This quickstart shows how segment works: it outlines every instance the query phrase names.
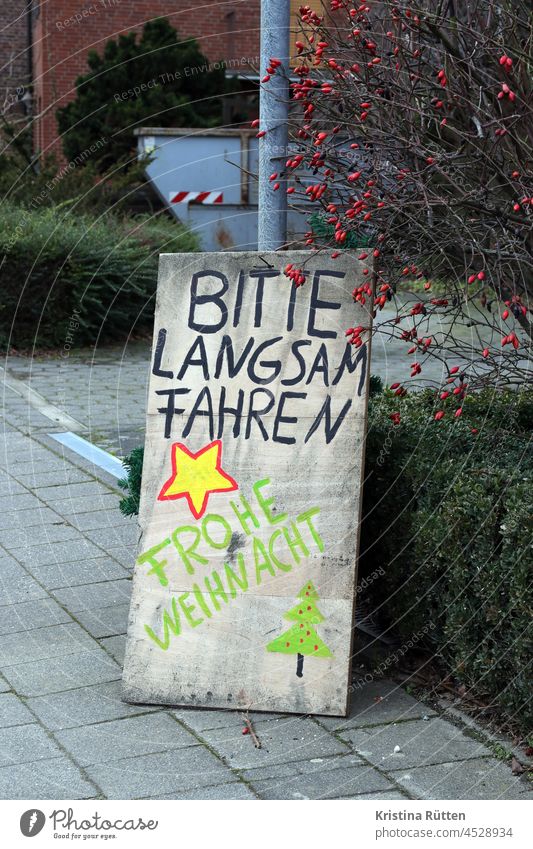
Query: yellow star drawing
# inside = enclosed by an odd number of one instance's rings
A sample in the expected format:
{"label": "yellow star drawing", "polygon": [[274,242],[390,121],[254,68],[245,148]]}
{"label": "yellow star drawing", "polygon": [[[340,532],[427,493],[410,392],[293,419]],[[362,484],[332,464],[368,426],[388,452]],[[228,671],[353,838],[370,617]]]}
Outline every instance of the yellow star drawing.
{"label": "yellow star drawing", "polygon": [[172,475],[163,486],[158,496],[158,500],[169,500],[183,497],[187,499],[192,514],[198,519],[204,514],[210,494],[220,492],[238,490],[238,483],[221,468],[221,455],[222,445],[220,440],[215,440],[202,448],[199,452],[191,453],[183,443],[174,443],[171,447],[171,453]]}

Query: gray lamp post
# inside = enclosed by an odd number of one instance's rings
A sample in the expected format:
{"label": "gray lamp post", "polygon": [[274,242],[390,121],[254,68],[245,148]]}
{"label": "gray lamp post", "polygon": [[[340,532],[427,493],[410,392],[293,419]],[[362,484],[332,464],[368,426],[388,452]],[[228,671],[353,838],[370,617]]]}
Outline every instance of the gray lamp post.
{"label": "gray lamp post", "polygon": [[284,171],[288,152],[288,121],[290,31],[290,0],[261,0],[261,80],[266,74],[271,58],[278,58],[282,63],[268,83],[261,84],[260,101],[260,130],[267,132],[259,141],[258,234],[258,246],[260,250],[276,250],[285,243],[287,232],[287,206],[286,181],[283,177],[276,180],[280,185],[278,190],[274,191],[274,183],[269,181],[270,174]]}

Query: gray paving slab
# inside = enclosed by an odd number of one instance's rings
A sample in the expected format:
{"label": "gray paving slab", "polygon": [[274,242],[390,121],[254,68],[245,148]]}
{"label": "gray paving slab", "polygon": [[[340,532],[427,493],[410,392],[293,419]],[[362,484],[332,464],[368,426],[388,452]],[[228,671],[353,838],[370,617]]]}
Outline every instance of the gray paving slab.
{"label": "gray paving slab", "polygon": [[140,535],[140,530],[135,522],[135,524],[101,528],[96,530],[87,530],[84,535],[89,539],[103,547],[118,547],[123,546],[127,547],[129,551],[134,552],[136,544]]}
{"label": "gray paving slab", "polygon": [[483,799],[506,799],[527,801],[532,799],[531,787],[524,778],[513,775],[509,765],[493,758],[483,758],[396,771],[391,774],[396,782],[417,798],[426,799],[466,799],[470,800]]}
{"label": "gray paving slab", "polygon": [[[481,729],[489,741],[489,745],[496,747],[507,752],[510,758],[513,755],[525,766],[533,767],[533,751],[528,756],[524,745],[520,745],[516,738],[513,740],[507,735],[485,725],[482,730],[472,716],[463,712],[454,704],[454,700],[451,697],[439,698],[439,706],[442,711],[441,716],[451,722],[459,723],[467,729],[479,734]],[[531,785],[533,790],[533,781]]]}
{"label": "gray paving slab", "polygon": [[7,495],[0,497],[0,512],[18,512],[19,510],[34,509],[44,506],[43,502],[39,500],[36,496],[28,492],[21,494],[15,494],[11,496]]}
{"label": "gray paving slab", "polygon": [[[13,476],[9,474],[5,468],[0,467],[0,495],[4,494],[6,490],[8,490],[11,485],[19,485]],[[2,434],[3,440],[3,444],[5,444],[6,439]],[[0,451],[0,455],[5,455],[3,451]]]}
{"label": "gray paving slab", "polygon": [[16,469],[11,471],[14,478],[27,487],[31,489],[39,489],[40,487],[53,486],[60,484],[74,483],[90,481],[94,479],[87,473],[64,462],[62,468],[51,471],[41,472],[37,469],[33,472],[20,474]]}
{"label": "gray paving slab", "polygon": [[[39,450],[39,446],[34,443],[30,435],[19,430],[14,430],[5,435],[2,457],[10,457],[14,455],[18,457],[25,453],[29,455],[31,452]],[[9,399],[8,407],[10,412],[16,407],[18,403],[22,403],[18,397],[13,397]]]}
{"label": "gray paving slab", "polygon": [[[18,431],[13,431],[4,435],[3,430],[2,433],[6,446],[6,450],[11,451],[15,449],[20,450],[26,448],[31,448],[32,444],[31,438],[22,434]],[[13,398],[9,406],[10,408],[17,398]]]}
{"label": "gray paving slab", "polygon": [[0,550],[0,554],[2,567],[0,571],[0,579],[3,583],[8,582],[12,574],[15,581],[19,574],[23,573],[27,574],[12,552],[8,552],[1,547]]}
{"label": "gray paving slab", "polygon": [[35,629],[48,626],[71,622],[71,616],[53,598],[42,598],[26,602],[0,607],[0,635]]}
{"label": "gray paving slab", "polygon": [[128,621],[129,609],[129,603],[94,610],[89,610],[79,611],[75,613],[76,618],[91,635],[96,638],[105,638],[107,637],[126,634]]}
{"label": "gray paving slab", "polygon": [[54,590],[67,587],[75,587],[81,585],[87,585],[91,583],[99,583],[127,578],[130,574],[125,568],[109,557],[104,557],[87,560],[72,562],[57,563],[39,567],[35,572],[40,582],[49,590]]}
{"label": "gray paving slab", "polygon": [[163,712],[157,712],[138,716],[58,731],[55,736],[82,766],[112,761],[131,756],[136,756],[195,745],[197,741],[192,734],[175,722],[172,717]]}
{"label": "gray paving slab", "polygon": [[4,635],[0,637],[0,667],[5,674],[8,667],[29,662],[63,657],[96,647],[93,639],[76,623],[72,622],[33,630]]}
{"label": "gray paving slab", "polygon": [[20,476],[54,472],[61,473],[65,466],[65,460],[61,457],[57,456],[50,452],[47,457],[30,457],[22,461],[20,457],[11,457],[8,459],[0,454],[0,464],[12,475],[16,474]]}
{"label": "gray paving slab", "polygon": [[[10,460],[13,466],[26,463],[31,463],[35,466],[42,462],[44,463],[54,459],[58,459],[56,453],[45,447],[37,440],[33,439],[33,433],[27,443],[23,445],[11,442],[8,443],[7,450],[3,452],[3,456]],[[52,424],[49,429],[54,429]]]}
{"label": "gray paving slab", "polygon": [[86,512],[106,510],[118,512],[119,496],[111,493],[107,490],[99,496],[85,496],[54,501],[53,504],[53,509],[62,515],[68,517]]}
{"label": "gray paving slab", "polygon": [[83,537],[77,529],[67,524],[59,524],[47,523],[49,524],[39,525],[28,527],[13,527],[6,529],[0,531],[0,544],[8,550],[20,550],[62,541],[67,540],[77,539],[81,541]]}
{"label": "gray paving slab", "polygon": [[403,720],[435,715],[435,711],[408,695],[401,687],[391,680],[384,679],[353,686],[350,711],[348,718],[330,717],[321,717],[317,720],[330,730],[343,730],[371,725],[388,723]]}
{"label": "gray paving slab", "polygon": [[61,750],[57,745],[46,733],[43,729],[36,724],[27,724],[13,727],[0,729],[0,766],[7,766],[14,763],[34,762],[39,760],[52,758],[61,755]]}
{"label": "gray paving slab", "polygon": [[[8,460],[13,463],[18,460],[22,463],[29,462],[33,459],[34,454],[38,456],[43,449],[37,440],[34,440],[31,431],[27,426],[28,423],[22,424],[22,419],[21,412],[24,412],[24,407],[19,407],[20,399],[12,397],[4,408],[5,420],[12,426],[13,430],[7,435],[1,456],[3,461]],[[26,410],[31,409],[31,405],[26,404]]]}
{"label": "gray paving slab", "polygon": [[2,568],[0,572],[0,578],[4,581],[9,580],[10,572],[13,572],[16,580],[16,575],[24,571],[12,551],[7,551],[2,547],[0,550],[0,556],[2,559]]}
{"label": "gray paving slab", "polygon": [[122,668],[125,654],[126,638],[124,634],[98,640],[99,644],[103,646],[111,655]]}
{"label": "gray paving slab", "polygon": [[79,561],[101,557],[106,553],[91,541],[81,538],[61,541],[32,548],[17,549],[16,556],[21,563],[33,572],[41,566],[66,562]]}
{"label": "gray paving slab", "polygon": [[72,612],[99,609],[117,604],[129,603],[131,592],[131,579],[122,579],[124,580],[107,581],[100,583],[94,583],[72,587],[66,587],[54,590],[52,595]]}
{"label": "gray paving slab", "polygon": [[82,531],[98,529],[105,529],[117,527],[127,527],[133,523],[133,519],[127,517],[123,517],[118,507],[118,500],[109,508],[87,512],[82,512],[69,516],[69,521],[77,528]]}
{"label": "gray paving slab", "polygon": [[121,676],[121,669],[108,654],[99,648],[95,651],[91,651],[11,666],[4,670],[5,678],[17,693],[26,697],[49,694],[115,680]]}
{"label": "gray paving slab", "polygon": [[21,455],[24,453],[29,453],[35,447],[29,434],[23,433],[19,427],[13,422],[10,430],[4,429],[3,425],[8,422],[8,415],[19,400],[15,395],[9,398],[5,397],[3,399],[6,403],[4,409],[6,415],[2,421],[2,450],[1,455],[2,459],[9,457],[14,453]]}
{"label": "gray paving slab", "polygon": [[0,695],[0,727],[5,727],[23,725],[35,722],[35,717],[15,694],[7,692]]}
{"label": "gray paving slab", "polygon": [[17,563],[9,559],[7,555],[0,554],[1,561],[0,576],[0,607],[6,606],[12,604],[22,603],[30,600],[48,597],[48,592]]}
{"label": "gray paving slab", "polygon": [[27,704],[46,728],[54,731],[88,725],[142,714],[155,711],[153,706],[130,705],[121,700],[121,681],[116,681],[92,686],[28,699]]}
{"label": "gray paving slab", "polygon": [[342,755],[328,758],[318,757],[281,765],[273,771],[272,766],[242,771],[243,777],[256,791],[261,798],[281,800],[304,799],[333,799],[341,795],[358,794],[374,791],[388,790],[392,792],[395,788],[393,783],[371,766],[363,763],[354,755]]}
{"label": "gray paving slab", "polygon": [[262,749],[255,748],[249,735],[243,736],[238,727],[219,728],[202,732],[201,736],[230,766],[241,769],[300,760],[346,753],[349,748],[308,718],[298,719],[293,717],[288,720],[282,720],[262,723],[260,736]]}
{"label": "gray paving slab", "polygon": [[8,692],[11,690],[11,686],[1,674],[0,676],[0,693]]}
{"label": "gray paving slab", "polygon": [[222,785],[236,778],[234,774],[203,746],[197,745],[191,747],[165,751],[160,753],[124,759],[114,762],[103,763],[86,767],[87,774],[99,785],[108,799],[159,798],[164,793],[198,791],[206,787]]}
{"label": "gray paving slab", "polygon": [[[219,710],[188,708],[179,708],[172,711],[175,717],[197,733],[205,730],[222,729],[242,729],[244,724],[242,711]],[[254,724],[265,722],[274,722],[281,720],[298,723],[302,720],[291,715],[250,712],[249,716]]]}
{"label": "gray paving slab", "polygon": [[55,501],[88,496],[99,497],[107,492],[112,492],[106,486],[99,481],[93,479],[85,482],[62,483],[58,482],[50,486],[40,487],[35,491],[41,499],[53,505]]}
{"label": "gray paving slab", "polygon": [[[352,744],[357,752],[367,760],[383,769],[392,770],[407,767],[449,762],[491,755],[490,750],[480,742],[466,735],[463,730],[439,718],[432,717],[429,721],[416,720],[370,728],[352,729],[341,733],[342,739]],[[397,745],[401,748],[399,752],[393,751]]]}
{"label": "gray paving slab", "polygon": [[93,783],[84,777],[78,767],[65,757],[60,757],[52,759],[39,761],[29,764],[25,763],[15,764],[0,769],[0,799],[48,799],[52,800],[71,799],[88,799],[97,797],[100,791]]}
{"label": "gray paving slab", "polygon": [[15,481],[10,475],[4,474],[0,480],[0,498],[5,497],[10,497],[15,495],[28,493],[28,489]]}
{"label": "gray paving slab", "polygon": [[347,800],[354,799],[352,800],[371,801],[375,800],[378,801],[404,801],[410,798],[407,793],[403,794],[396,790],[392,791],[386,791],[377,793],[359,794],[336,797],[340,800]]}
{"label": "gray paving slab", "polygon": [[136,556],[135,546],[131,546],[127,547],[123,545],[121,546],[108,546],[107,551],[108,555],[114,559],[126,568],[132,570],[135,564]]}
{"label": "gray paving slab", "polygon": [[208,801],[222,800],[229,801],[236,801],[253,800],[258,801],[257,796],[243,783],[238,781],[230,783],[207,787],[203,787],[180,793],[179,792],[164,794],[155,798],[162,800],[185,800]]}
{"label": "gray paving slab", "polygon": [[39,432],[44,433],[54,430],[60,431],[63,429],[55,425],[50,418],[42,414],[34,408],[26,406],[22,406],[19,411],[16,411],[12,418],[13,423],[18,425],[25,433],[34,435]]}

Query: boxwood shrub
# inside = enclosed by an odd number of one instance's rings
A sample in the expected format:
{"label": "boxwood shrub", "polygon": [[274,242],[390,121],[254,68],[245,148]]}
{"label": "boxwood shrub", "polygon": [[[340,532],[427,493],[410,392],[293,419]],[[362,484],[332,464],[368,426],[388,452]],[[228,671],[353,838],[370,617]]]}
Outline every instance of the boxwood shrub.
{"label": "boxwood shrub", "polygon": [[[380,564],[386,574],[368,587],[367,599],[379,619],[404,641],[430,624],[431,648],[452,676],[527,730],[533,717],[527,682],[531,672],[532,644],[530,592],[533,557],[533,509],[531,428],[533,421],[533,391],[503,392],[488,390],[466,398],[460,420],[450,414],[438,423],[434,421],[435,395],[430,392],[414,394],[399,401],[390,391],[371,398],[365,469],[360,569],[363,576]],[[400,424],[395,426],[388,416],[400,411]]]}
{"label": "boxwood shrub", "polygon": [[0,344],[17,348],[61,348],[69,336],[77,346],[90,345],[103,340],[118,340],[130,333],[135,333],[151,326],[157,278],[158,253],[162,252],[193,251],[198,249],[197,241],[189,231],[168,219],[98,217],[77,213],[70,204],[33,209],[4,202],[0,208]]}

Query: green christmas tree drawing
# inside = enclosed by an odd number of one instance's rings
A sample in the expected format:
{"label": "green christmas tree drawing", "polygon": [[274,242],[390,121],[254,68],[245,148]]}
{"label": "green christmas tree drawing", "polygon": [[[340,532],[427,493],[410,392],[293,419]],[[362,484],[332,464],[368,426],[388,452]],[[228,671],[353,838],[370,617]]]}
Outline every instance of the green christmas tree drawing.
{"label": "green christmas tree drawing", "polygon": [[297,654],[297,661],[296,674],[298,678],[303,676],[304,656],[331,657],[332,653],[319,636],[313,626],[323,621],[324,617],[318,608],[316,603],[319,599],[319,595],[311,582],[307,582],[298,594],[300,601],[297,605],[284,614],[284,619],[295,623],[292,627],[269,643],[266,647],[266,651],[287,654]]}

